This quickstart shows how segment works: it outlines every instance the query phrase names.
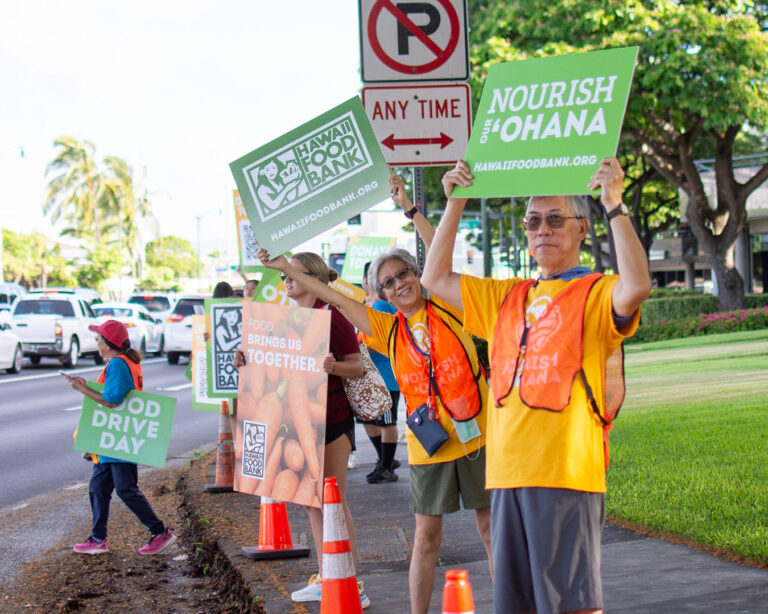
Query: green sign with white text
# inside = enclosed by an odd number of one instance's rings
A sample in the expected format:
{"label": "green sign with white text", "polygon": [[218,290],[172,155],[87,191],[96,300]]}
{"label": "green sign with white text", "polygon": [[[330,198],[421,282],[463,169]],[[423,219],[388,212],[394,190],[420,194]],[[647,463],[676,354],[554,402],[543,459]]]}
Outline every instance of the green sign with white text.
{"label": "green sign with white text", "polygon": [[388,169],[360,99],[355,97],[233,162],[230,166],[256,242],[274,257],[365,210],[389,197]]}
{"label": "green sign with white text", "polygon": [[[177,399],[132,389],[125,397],[122,403],[112,408],[103,406],[88,397],[84,397],[74,448],[80,451],[93,453],[132,462],[159,467],[164,467]],[[88,382],[88,387],[99,392],[105,388],[103,384]]]}
{"label": "green sign with white text", "polygon": [[396,240],[394,237],[351,237],[347,245],[344,263],[341,274],[341,278],[350,283],[358,284],[362,284],[363,269],[366,262],[372,261],[379,255],[394,247]]}
{"label": "green sign with white text", "polygon": [[587,193],[589,181],[603,158],[615,156],[633,75],[638,48],[631,47],[532,59],[492,65],[488,73],[465,157],[475,178],[471,187],[454,189],[453,195],[459,197],[496,197]]}

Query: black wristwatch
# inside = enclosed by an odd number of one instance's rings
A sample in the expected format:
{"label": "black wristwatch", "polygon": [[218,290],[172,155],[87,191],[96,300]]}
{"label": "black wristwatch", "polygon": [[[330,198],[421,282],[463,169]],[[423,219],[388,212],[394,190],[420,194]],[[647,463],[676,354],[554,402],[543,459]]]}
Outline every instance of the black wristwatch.
{"label": "black wristwatch", "polygon": [[418,207],[414,206],[413,208],[405,212],[404,214],[408,219],[413,220],[414,217],[417,212],[418,214]]}
{"label": "black wristwatch", "polygon": [[620,215],[629,215],[629,210],[626,204],[622,203],[610,211],[606,215],[606,220],[610,222],[614,218]]}

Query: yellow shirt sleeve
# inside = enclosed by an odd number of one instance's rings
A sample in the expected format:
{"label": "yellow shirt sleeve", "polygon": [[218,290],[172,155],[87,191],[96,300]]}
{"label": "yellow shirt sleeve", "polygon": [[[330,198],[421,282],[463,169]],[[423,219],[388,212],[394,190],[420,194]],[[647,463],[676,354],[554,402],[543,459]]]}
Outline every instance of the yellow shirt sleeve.
{"label": "yellow shirt sleeve", "polygon": [[389,356],[388,340],[391,331],[397,319],[396,315],[376,310],[367,305],[366,309],[372,332],[371,336],[363,334],[363,342],[371,348],[385,356]]}

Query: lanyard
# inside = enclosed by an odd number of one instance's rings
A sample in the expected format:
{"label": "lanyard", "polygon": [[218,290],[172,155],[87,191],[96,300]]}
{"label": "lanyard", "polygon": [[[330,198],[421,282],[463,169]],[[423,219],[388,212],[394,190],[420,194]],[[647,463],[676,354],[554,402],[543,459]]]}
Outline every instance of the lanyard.
{"label": "lanyard", "polygon": [[[427,398],[428,416],[429,421],[433,422],[437,420],[436,403],[432,403],[432,386],[434,377],[432,367],[430,353],[432,352],[424,352],[415,341],[412,333],[408,324],[407,318],[404,318],[405,328],[411,342],[414,347],[426,360],[428,367],[428,394]],[[429,336],[429,316],[427,311],[426,322],[427,333]],[[431,348],[431,335],[429,338],[429,344]]]}

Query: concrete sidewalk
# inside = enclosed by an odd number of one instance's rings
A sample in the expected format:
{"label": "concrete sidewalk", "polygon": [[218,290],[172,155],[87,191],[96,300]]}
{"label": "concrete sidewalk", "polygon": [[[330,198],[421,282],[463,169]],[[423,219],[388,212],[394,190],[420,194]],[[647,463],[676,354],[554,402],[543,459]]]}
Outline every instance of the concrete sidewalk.
{"label": "concrete sidewalk", "polygon": [[[603,537],[603,576],[606,612],[631,614],[669,612],[768,613],[768,570],[747,567],[683,546],[644,536],[607,524]],[[415,520],[408,510],[409,476],[405,444],[398,445],[397,458],[402,462],[397,483],[368,485],[364,477],[373,468],[375,457],[372,446],[359,424],[356,435],[358,450],[355,455],[361,467],[348,471],[348,500],[355,522],[358,546],[358,579],[362,580],[373,605],[365,612],[394,614],[409,613],[408,570]],[[485,551],[476,532],[472,511],[461,511],[444,517],[443,540],[438,560],[430,613],[440,614],[445,570],[453,568],[467,569],[474,594],[475,610],[478,614],[493,612],[492,590]],[[261,597],[267,613],[300,612],[319,612],[319,603],[295,604],[290,600],[290,592],[304,586],[317,565],[315,557],[277,561],[252,561],[241,554],[241,546],[254,544],[234,544],[221,532],[220,546],[231,561],[252,586],[253,594]],[[307,515],[302,508],[289,504],[288,511],[294,541],[312,545]],[[232,495],[237,502],[232,508],[232,518],[236,520],[247,512],[249,522],[257,522],[253,515],[259,499],[245,495]]]}

